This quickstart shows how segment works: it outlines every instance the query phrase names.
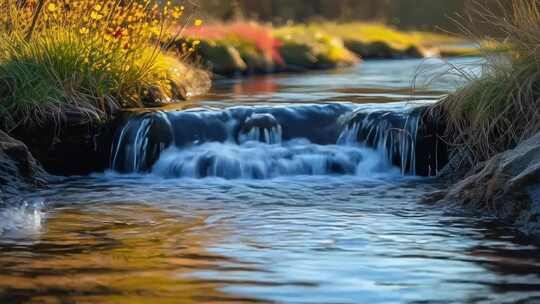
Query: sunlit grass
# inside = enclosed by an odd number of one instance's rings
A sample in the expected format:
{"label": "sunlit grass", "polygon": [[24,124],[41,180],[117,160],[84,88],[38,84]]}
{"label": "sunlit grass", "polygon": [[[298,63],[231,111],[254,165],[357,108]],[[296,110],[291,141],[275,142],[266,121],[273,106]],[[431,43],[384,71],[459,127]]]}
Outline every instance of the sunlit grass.
{"label": "sunlit grass", "polygon": [[168,30],[182,25],[183,8],[169,4],[159,5],[159,1],[83,0],[44,1],[32,0],[24,2],[0,0],[0,83],[0,111],[4,126],[9,129],[25,123],[40,123],[52,120],[59,122],[70,113],[78,113],[89,119],[101,119],[111,115],[121,108],[142,106],[145,101],[157,101],[181,98],[185,95],[185,77],[186,67],[177,59],[165,53],[160,42],[173,37],[176,33]]}
{"label": "sunlit grass", "polygon": [[409,32],[399,31],[387,25],[376,23],[364,23],[360,22],[346,23],[341,23],[324,22],[320,23],[312,23],[306,26],[300,25],[287,26],[281,29],[284,31],[290,30],[297,31],[307,27],[308,30],[318,32],[330,33],[344,40],[348,40],[359,41],[364,43],[383,42],[388,43],[391,47],[402,50],[407,48],[413,45],[418,46],[434,46],[443,43],[450,43],[459,41],[459,39],[446,35],[424,32]]}
{"label": "sunlit grass", "polygon": [[342,39],[335,35],[331,35],[326,32],[307,26],[286,26],[288,27],[275,28],[274,33],[275,37],[279,39],[283,43],[282,54],[286,62],[294,65],[307,66],[311,64],[316,65],[352,64],[358,61],[358,58],[350,51],[346,48]]}

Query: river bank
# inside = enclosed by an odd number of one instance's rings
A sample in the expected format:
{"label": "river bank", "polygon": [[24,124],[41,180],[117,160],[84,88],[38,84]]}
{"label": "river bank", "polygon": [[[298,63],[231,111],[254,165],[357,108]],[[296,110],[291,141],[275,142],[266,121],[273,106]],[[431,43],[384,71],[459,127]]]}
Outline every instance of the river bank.
{"label": "river bank", "polygon": [[445,190],[440,190],[428,195],[424,198],[425,203],[464,208],[480,216],[495,217],[505,224],[515,227],[524,235],[531,238],[538,243],[540,239],[540,133],[516,146],[485,161],[479,163],[472,169],[466,172],[455,163],[450,163],[442,170],[442,174],[439,178],[443,184],[449,187]]}
{"label": "river bank", "polygon": [[[452,185],[447,193],[442,193],[444,200],[479,210],[482,213],[489,214],[516,225],[526,234],[538,237],[540,221],[538,191],[540,185],[539,172],[539,152],[540,116],[538,112],[540,58],[537,51],[540,16],[540,10],[536,1],[521,0],[512,2],[512,9],[506,12],[502,18],[495,17],[489,7],[479,5],[474,12],[475,17],[496,29],[503,37],[499,51],[486,51],[483,57],[487,60],[480,75],[467,75],[458,69],[457,73],[468,79],[469,83],[440,101],[431,110],[443,118],[446,127],[441,136],[448,144],[450,151],[450,165],[446,173],[459,181]],[[470,30],[473,36],[475,28],[471,26]]]}
{"label": "river bank", "polygon": [[277,27],[253,22],[240,21],[236,22],[211,24],[200,27],[189,27],[183,31],[183,38],[175,42],[176,48],[185,50],[192,47],[194,51],[190,59],[201,63],[216,74],[230,76],[261,74],[284,72],[293,72],[351,66],[362,60],[377,59],[397,59],[439,57],[474,56],[480,53],[475,46],[464,46],[466,41],[461,38],[443,34],[424,32],[410,32],[400,31],[386,25],[373,23],[334,23],[328,22],[292,25]]}

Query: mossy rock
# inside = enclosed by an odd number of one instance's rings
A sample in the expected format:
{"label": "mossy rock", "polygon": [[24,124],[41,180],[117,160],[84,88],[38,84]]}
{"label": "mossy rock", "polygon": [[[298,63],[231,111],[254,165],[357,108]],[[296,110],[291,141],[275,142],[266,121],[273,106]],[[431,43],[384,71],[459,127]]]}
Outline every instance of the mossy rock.
{"label": "mossy rock", "polygon": [[318,68],[329,68],[349,66],[353,65],[359,62],[361,60],[355,54],[346,48],[342,45],[338,46],[334,45],[331,45],[322,47],[317,57],[318,58],[317,65]]}
{"label": "mossy rock", "polygon": [[306,44],[301,44],[288,42],[283,45],[279,50],[282,57],[287,67],[294,69],[310,69],[315,67],[317,63],[318,59],[312,47]]}
{"label": "mossy rock", "polygon": [[247,65],[242,58],[239,51],[234,47],[219,43],[210,41],[201,41],[197,51],[197,53],[208,66],[212,69],[215,74],[228,75],[242,73],[247,69]]}
{"label": "mossy rock", "polygon": [[115,130],[117,126],[113,119],[102,120],[95,117],[90,117],[85,113],[75,109],[71,112],[66,112],[63,119],[59,121],[50,120],[37,123],[22,125],[11,131],[10,135],[24,143],[46,171],[52,174],[61,176],[82,175],[103,171],[108,168],[111,148]]}
{"label": "mossy rock", "polygon": [[249,74],[256,73],[267,73],[272,72],[275,68],[273,61],[258,50],[254,48],[238,48],[241,57],[247,66],[246,72]]}
{"label": "mossy rock", "polygon": [[0,130],[0,205],[3,199],[7,199],[19,195],[21,191],[34,191],[36,186],[42,186],[52,179],[34,158],[25,144],[20,141],[14,139],[7,134]]}
{"label": "mossy rock", "polygon": [[425,54],[425,50],[419,46],[411,45],[409,47],[405,49],[402,53],[402,56],[405,58],[422,58],[426,57]]}
{"label": "mossy rock", "polygon": [[363,42],[356,40],[347,40],[344,45],[350,50],[363,58],[368,59],[390,59],[399,57],[401,52],[395,49],[385,42],[379,41],[368,43]]}
{"label": "mossy rock", "polygon": [[330,55],[325,52],[326,53],[320,53],[317,55],[317,59],[316,64],[314,68],[319,69],[329,69],[337,67],[343,65],[348,65],[344,63],[346,62],[342,62],[338,60],[333,59]]}

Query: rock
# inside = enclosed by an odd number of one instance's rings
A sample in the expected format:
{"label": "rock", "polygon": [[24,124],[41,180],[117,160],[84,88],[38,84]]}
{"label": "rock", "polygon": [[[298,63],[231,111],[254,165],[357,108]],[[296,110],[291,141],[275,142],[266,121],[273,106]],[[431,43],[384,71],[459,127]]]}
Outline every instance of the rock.
{"label": "rock", "polygon": [[262,53],[252,48],[246,48],[242,49],[238,49],[242,58],[246,64],[247,68],[245,72],[249,75],[252,74],[265,74],[273,72],[275,68],[272,58],[266,56]]}
{"label": "rock", "polygon": [[141,101],[145,106],[150,107],[155,107],[164,105],[170,103],[168,102],[171,98],[162,88],[156,85],[152,85],[147,88],[145,94],[141,97]]}
{"label": "rock", "polygon": [[514,224],[524,233],[531,236],[540,236],[540,132],[533,137],[514,148],[498,155],[478,166],[464,179],[452,186],[442,201],[457,203],[493,215],[506,222]]}
{"label": "rock", "polygon": [[73,175],[84,175],[105,170],[109,164],[115,121],[104,121],[75,112],[68,112],[62,120],[56,122],[52,121],[46,122],[42,125],[30,125],[22,126],[10,132],[10,136],[17,138],[24,143],[47,172],[56,175],[68,176]]}
{"label": "rock", "polygon": [[355,40],[347,40],[344,45],[350,50],[364,59],[388,59],[399,58],[399,52],[393,48],[387,43],[382,41],[378,41],[367,43]]}
{"label": "rock", "polygon": [[247,118],[242,129],[242,131],[244,131],[248,132],[252,129],[254,128],[267,129],[271,129],[279,126],[279,124],[275,117],[271,114],[252,114],[251,116]]}
{"label": "rock", "polygon": [[[391,163],[402,168],[404,172],[422,176],[435,176],[448,162],[447,144],[441,139],[445,128],[445,124],[439,113],[425,106],[420,106],[407,115],[391,111],[376,111],[369,113],[362,111],[354,112],[350,115],[342,117],[342,122],[350,127],[359,126],[357,141],[362,142],[371,147],[386,149],[385,155],[390,156]],[[409,155],[414,154],[414,162]]]}
{"label": "rock", "polygon": [[281,127],[279,123],[275,117],[271,114],[253,114],[245,120],[238,133],[237,137],[239,144],[251,140],[256,140],[268,143],[273,144],[277,143],[281,141]]}
{"label": "rock", "polygon": [[377,41],[368,43],[355,40],[345,40],[345,46],[351,51],[365,59],[397,59],[420,58],[429,57],[433,55],[433,50],[425,49],[419,46],[411,45],[403,49],[396,49],[389,44],[383,41]]}
{"label": "rock", "polygon": [[403,50],[401,55],[402,55],[403,58],[414,58],[412,59],[422,58],[426,57],[426,51],[421,48],[414,45],[411,45],[404,50]]}
{"label": "rock", "polygon": [[316,68],[317,61],[317,55],[314,51],[309,45],[305,44],[291,42],[287,42],[279,50],[282,57],[289,70],[298,71],[312,69]]}
{"label": "rock", "polygon": [[[150,113],[141,114],[127,113],[123,113],[124,125],[116,131],[115,139],[113,143],[113,147],[111,163],[113,169],[119,172],[129,173],[132,172],[148,172],[156,162],[163,151],[174,143],[174,133],[168,120],[165,115]],[[146,134],[147,141],[144,146],[131,145],[127,143],[137,142],[137,137],[141,134]]]}
{"label": "rock", "polygon": [[236,48],[210,41],[202,41],[197,49],[197,53],[202,59],[211,69],[215,73],[221,75],[233,75],[242,73],[247,69],[247,65],[242,58],[239,52]]}
{"label": "rock", "polygon": [[0,202],[12,196],[18,195],[21,191],[30,191],[36,187],[45,185],[51,178],[43,169],[31,154],[27,147],[21,142],[12,138],[0,130]]}
{"label": "rock", "polygon": [[436,176],[448,163],[449,159],[447,143],[442,138],[446,128],[446,122],[441,112],[431,110],[431,107],[419,107],[410,115],[413,117],[418,115],[419,119],[415,145],[416,166],[415,174],[422,176]]}

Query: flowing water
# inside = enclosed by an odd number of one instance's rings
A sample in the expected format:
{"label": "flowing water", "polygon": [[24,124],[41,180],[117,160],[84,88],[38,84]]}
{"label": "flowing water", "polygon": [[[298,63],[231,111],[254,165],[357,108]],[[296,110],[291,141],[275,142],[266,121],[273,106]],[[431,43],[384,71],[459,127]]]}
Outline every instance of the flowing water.
{"label": "flowing water", "polygon": [[[45,190],[17,199],[0,209],[0,303],[17,303],[437,303],[540,303],[540,250],[510,228],[490,219],[463,213],[460,209],[421,203],[422,196],[439,187],[435,179],[414,175],[438,170],[418,150],[418,108],[455,89],[459,82],[449,78],[433,82],[411,94],[411,81],[422,61],[372,61],[347,70],[217,81],[212,93],[188,104],[131,115],[118,132],[111,153],[111,171],[84,177],[68,177]],[[471,64],[470,71],[478,71],[476,60],[460,59],[453,64]]]}

